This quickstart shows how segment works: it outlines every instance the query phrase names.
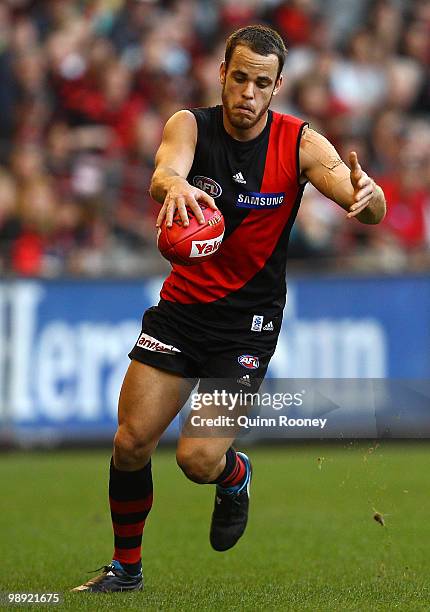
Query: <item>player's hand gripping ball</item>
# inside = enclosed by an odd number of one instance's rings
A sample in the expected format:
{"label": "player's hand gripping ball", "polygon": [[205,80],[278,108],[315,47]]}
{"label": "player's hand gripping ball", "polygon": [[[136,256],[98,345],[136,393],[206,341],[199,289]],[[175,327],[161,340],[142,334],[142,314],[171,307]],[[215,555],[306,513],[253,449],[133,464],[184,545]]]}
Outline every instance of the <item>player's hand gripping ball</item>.
{"label": "player's hand gripping ball", "polygon": [[191,209],[187,206],[187,212],[189,220],[189,225],[184,227],[178,211],[176,210],[173,220],[172,227],[168,228],[164,219],[158,232],[157,241],[158,248],[163,256],[172,263],[183,265],[194,265],[205,261],[214,255],[220,247],[223,237],[225,228],[223,214],[218,210],[214,210],[203,204],[199,204],[205,219],[205,224],[200,224]]}

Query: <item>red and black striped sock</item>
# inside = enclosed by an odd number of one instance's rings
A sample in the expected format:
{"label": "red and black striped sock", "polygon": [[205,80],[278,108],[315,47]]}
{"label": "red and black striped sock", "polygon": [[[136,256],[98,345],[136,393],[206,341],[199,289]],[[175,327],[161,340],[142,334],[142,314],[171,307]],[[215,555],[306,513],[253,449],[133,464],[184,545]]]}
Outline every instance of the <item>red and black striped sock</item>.
{"label": "red and black striped sock", "polygon": [[245,463],[231,446],[226,453],[226,464],[224,469],[218,477],[212,482],[223,488],[240,487],[245,481],[247,474],[247,469]]}
{"label": "red and black striped sock", "polygon": [[109,488],[109,497],[114,536],[114,552],[113,559],[119,561],[125,570],[131,574],[138,574],[141,569],[141,544],[143,531],[146,519],[152,506],[153,494],[153,487],[151,465],[151,461],[142,469],[135,471],[124,471],[116,469],[111,458]]}

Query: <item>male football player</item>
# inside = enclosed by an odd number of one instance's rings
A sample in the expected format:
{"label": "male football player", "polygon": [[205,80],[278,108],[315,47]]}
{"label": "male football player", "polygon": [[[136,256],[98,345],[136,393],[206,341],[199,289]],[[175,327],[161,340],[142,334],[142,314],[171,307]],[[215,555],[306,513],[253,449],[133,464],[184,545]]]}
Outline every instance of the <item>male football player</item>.
{"label": "male football player", "polygon": [[[222,106],[178,111],[166,123],[151,184],[151,196],[162,205],[157,224],[172,225],[174,218],[188,224],[187,208],[203,223],[200,203],[222,211],[227,229],[221,247],[210,260],[191,266],[175,265],[163,286],[160,303],[144,313],[141,334],[130,354],[131,362],[122,387],[119,404],[119,420],[110,467],[109,493],[115,545],[113,559],[100,575],[73,590],[96,592],[135,590],[142,588],[141,545],[143,528],[152,504],[151,457],[163,432],[179,412],[192,388],[183,385],[186,379],[230,378],[239,384],[245,378],[250,391],[258,389],[274,351],[280,329],[286,290],[285,276],[288,239],[307,181],[345,210],[347,218],[370,224],[380,223],[385,213],[384,193],[361,168],[355,152],[349,153],[349,168],[329,142],[300,119],[270,111],[270,104],[281,88],[286,48],[277,31],[257,25],[239,29],[229,37],[219,75],[222,91]],[[198,484],[213,484],[216,489],[209,541],[215,550],[224,551],[234,546],[245,530],[248,515],[249,489],[252,468],[248,456],[233,449],[233,436],[180,436],[177,447],[177,462],[187,477]]]}

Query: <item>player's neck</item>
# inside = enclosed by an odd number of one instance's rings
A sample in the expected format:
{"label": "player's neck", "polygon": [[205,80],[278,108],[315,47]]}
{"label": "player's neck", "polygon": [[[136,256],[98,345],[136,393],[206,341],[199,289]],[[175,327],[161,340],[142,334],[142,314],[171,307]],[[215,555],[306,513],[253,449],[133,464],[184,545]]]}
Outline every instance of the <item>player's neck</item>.
{"label": "player's neck", "polygon": [[223,107],[223,122],[224,128],[229,135],[236,140],[244,142],[247,141],[252,140],[261,134],[265,127],[267,123],[268,117],[268,111],[264,114],[256,124],[250,128],[244,129],[235,128],[229,121],[226,113]]}

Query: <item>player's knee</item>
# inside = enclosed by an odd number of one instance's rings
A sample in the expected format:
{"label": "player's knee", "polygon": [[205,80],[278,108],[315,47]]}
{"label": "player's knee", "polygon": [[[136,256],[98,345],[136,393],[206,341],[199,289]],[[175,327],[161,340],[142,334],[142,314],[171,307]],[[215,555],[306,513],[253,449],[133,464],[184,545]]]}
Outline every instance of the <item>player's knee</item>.
{"label": "player's knee", "polygon": [[147,463],[156,445],[140,436],[136,432],[124,427],[119,427],[115,435],[114,442],[114,458],[115,466],[119,469],[138,469]]}
{"label": "player's knee", "polygon": [[198,447],[187,449],[178,449],[176,457],[179,466],[187,477],[193,481],[201,484],[210,482],[215,478],[214,473],[219,462],[219,457],[214,455],[209,449],[198,446]]}

